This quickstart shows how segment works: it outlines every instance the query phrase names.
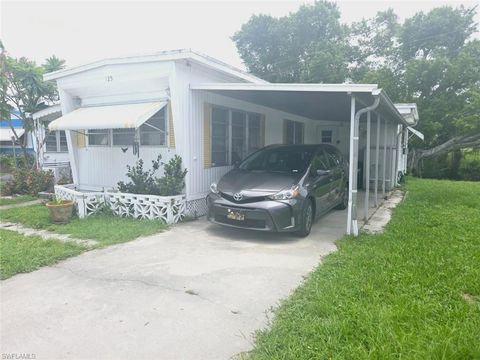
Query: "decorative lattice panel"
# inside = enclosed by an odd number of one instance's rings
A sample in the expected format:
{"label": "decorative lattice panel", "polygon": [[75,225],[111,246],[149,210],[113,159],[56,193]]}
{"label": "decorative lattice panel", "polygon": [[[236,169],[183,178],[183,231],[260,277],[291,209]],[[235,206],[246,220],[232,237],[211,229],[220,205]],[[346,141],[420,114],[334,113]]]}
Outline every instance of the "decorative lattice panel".
{"label": "decorative lattice panel", "polygon": [[160,219],[169,224],[173,224],[182,220],[185,215],[186,205],[186,200],[185,195],[171,196],[167,197],[161,196],[133,194],[107,191],[103,192],[82,192],[63,186],[55,186],[55,195],[61,198],[75,200],[79,217],[84,217],[95,213],[104,206],[108,206],[117,216],[138,218],[139,219]]}
{"label": "decorative lattice panel", "polygon": [[206,200],[202,198],[203,199],[190,200],[186,202],[186,215],[193,217],[195,217],[202,216],[207,214],[207,207]]}

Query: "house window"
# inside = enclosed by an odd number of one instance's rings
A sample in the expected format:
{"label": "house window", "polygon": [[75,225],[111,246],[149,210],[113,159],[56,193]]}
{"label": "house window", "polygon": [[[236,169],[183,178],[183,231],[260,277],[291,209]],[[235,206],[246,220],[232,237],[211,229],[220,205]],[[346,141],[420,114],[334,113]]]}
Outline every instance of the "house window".
{"label": "house window", "polygon": [[45,135],[45,148],[46,152],[68,152],[68,148],[67,143],[65,131],[48,131],[46,128]]}
{"label": "house window", "polygon": [[88,132],[88,142],[89,146],[109,146],[110,144],[110,130],[108,129],[89,129]]}
{"label": "house window", "polygon": [[212,135],[212,166],[223,166],[229,164],[229,156],[228,152],[229,144],[229,111],[226,109],[214,107],[212,110],[212,127],[211,131]]}
{"label": "house window", "polygon": [[300,122],[288,120],[285,120],[285,143],[288,144],[303,144],[304,142],[304,124]]}
{"label": "house window", "polygon": [[135,129],[129,128],[125,128],[127,129],[113,129],[112,132],[112,144],[115,146],[132,146],[135,140]]}
{"label": "house window", "polygon": [[163,108],[154,115],[143,124],[139,127],[140,141],[140,145],[153,146],[162,146],[166,145],[166,140],[167,138],[165,108]]}
{"label": "house window", "polygon": [[212,166],[221,166],[232,165],[241,161],[253,152],[259,149],[263,146],[261,127],[261,115],[238,110],[216,107],[212,107],[211,127],[212,141]]}
{"label": "house window", "polygon": [[136,130],[132,128],[104,129],[92,129],[88,130],[88,144],[92,146],[130,146],[134,144],[136,133],[138,131],[140,143],[143,146],[162,146],[166,145],[167,139],[167,132],[166,115],[165,107],[151,117]]}
{"label": "house window", "polygon": [[247,156],[263,147],[262,135],[261,122],[261,114],[248,113],[248,141]]}
{"label": "house window", "polygon": [[231,125],[232,131],[232,135],[231,160],[233,164],[241,161],[245,157],[246,153],[246,126],[247,114],[243,112],[237,111],[232,111],[232,121]]}
{"label": "house window", "polygon": [[322,130],[321,133],[321,143],[323,143],[332,144],[333,136],[333,131],[331,130]]}

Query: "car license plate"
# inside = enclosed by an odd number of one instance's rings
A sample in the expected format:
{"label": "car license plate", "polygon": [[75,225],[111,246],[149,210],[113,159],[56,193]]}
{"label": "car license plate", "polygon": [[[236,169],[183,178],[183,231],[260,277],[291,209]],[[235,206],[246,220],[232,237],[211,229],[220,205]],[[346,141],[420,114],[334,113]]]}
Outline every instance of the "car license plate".
{"label": "car license plate", "polygon": [[231,210],[232,209],[228,209],[227,213],[227,217],[228,219],[240,221],[244,221],[245,217],[245,216],[243,213]]}

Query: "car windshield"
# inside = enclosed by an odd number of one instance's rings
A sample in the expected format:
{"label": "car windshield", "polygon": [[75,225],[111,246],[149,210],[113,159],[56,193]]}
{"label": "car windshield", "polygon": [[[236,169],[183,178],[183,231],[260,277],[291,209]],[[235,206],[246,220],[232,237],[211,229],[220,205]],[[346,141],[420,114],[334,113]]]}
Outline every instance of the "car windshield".
{"label": "car windshield", "polygon": [[239,168],[243,170],[252,171],[283,172],[281,173],[301,173],[305,172],[310,162],[315,151],[316,148],[304,146],[287,146],[281,147],[266,148],[255,153],[240,164]]}

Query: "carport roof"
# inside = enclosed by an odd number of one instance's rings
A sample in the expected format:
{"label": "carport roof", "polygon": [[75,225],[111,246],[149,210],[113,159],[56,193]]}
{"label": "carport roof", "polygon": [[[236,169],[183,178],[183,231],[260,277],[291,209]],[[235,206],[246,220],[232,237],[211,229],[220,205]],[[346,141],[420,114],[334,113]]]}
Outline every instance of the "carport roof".
{"label": "carport roof", "polygon": [[205,84],[193,84],[189,87],[193,90],[203,90],[276,109],[315,120],[340,121],[350,121],[351,97],[353,96],[360,105],[355,110],[371,105],[374,101],[374,96],[380,96],[380,104],[375,111],[384,119],[394,122],[408,125],[405,119],[400,113],[386,93],[375,84],[314,84],[280,83],[257,84],[247,83],[209,83]]}

